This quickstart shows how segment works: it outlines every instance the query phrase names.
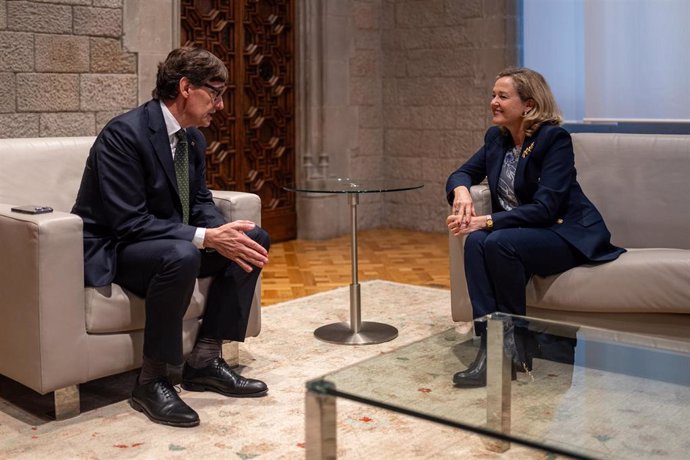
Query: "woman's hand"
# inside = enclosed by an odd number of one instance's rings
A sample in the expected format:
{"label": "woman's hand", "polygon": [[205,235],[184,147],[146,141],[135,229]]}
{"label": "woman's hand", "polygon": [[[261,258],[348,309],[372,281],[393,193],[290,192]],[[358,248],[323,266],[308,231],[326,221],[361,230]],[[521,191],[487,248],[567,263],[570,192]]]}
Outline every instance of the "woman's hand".
{"label": "woman's hand", "polygon": [[454,189],[453,211],[453,215],[458,216],[464,224],[469,224],[471,217],[476,215],[471,195],[469,189],[464,186],[459,186]]}
{"label": "woman's hand", "polygon": [[480,216],[472,216],[466,224],[465,221],[465,217],[462,218],[458,215],[450,215],[447,219],[447,224],[449,229],[453,234],[454,236],[465,235],[478,230],[486,229],[487,223],[488,215]]}

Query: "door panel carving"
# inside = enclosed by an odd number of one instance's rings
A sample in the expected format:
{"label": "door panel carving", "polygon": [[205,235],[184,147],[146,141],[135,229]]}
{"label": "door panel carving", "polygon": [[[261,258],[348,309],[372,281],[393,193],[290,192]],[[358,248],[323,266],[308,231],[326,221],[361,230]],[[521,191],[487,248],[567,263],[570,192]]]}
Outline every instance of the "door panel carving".
{"label": "door panel carving", "polygon": [[284,191],[282,186],[295,183],[294,70],[294,0],[181,0],[181,41],[183,45],[204,47],[224,61],[230,73],[229,87],[224,96],[224,111],[216,114],[210,127],[203,130],[209,142],[206,159],[208,185],[213,189],[248,191],[259,195],[262,200],[262,226],[268,230],[274,242],[296,238],[296,212],[294,195]]}

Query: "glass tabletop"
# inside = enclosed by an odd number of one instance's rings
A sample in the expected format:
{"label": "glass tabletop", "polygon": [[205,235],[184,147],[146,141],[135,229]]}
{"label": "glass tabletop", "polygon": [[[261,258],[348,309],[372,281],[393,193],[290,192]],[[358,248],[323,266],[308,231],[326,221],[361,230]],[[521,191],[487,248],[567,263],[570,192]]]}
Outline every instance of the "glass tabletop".
{"label": "glass tabletop", "polygon": [[416,181],[400,179],[369,179],[330,178],[326,179],[307,180],[304,185],[287,186],[283,189],[296,192],[317,193],[373,193],[403,191],[417,189],[423,187],[423,183]]}
{"label": "glass tabletop", "polygon": [[687,424],[690,414],[690,343],[548,321],[502,315],[509,326],[504,333],[506,355],[519,348],[519,355],[531,362],[531,371],[518,374],[510,387],[510,427],[506,433],[487,423],[487,388],[458,388],[453,386],[452,375],[470,366],[478,351],[479,340],[454,328],[412,344],[328,374],[307,383],[308,391],[351,400],[555,453],[576,458],[686,458],[690,449],[690,431]]}

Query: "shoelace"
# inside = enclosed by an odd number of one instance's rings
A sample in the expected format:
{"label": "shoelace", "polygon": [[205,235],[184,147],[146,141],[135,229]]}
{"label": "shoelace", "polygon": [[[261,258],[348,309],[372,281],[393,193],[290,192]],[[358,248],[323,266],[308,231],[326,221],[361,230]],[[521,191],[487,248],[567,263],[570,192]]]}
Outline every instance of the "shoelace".
{"label": "shoelace", "polygon": [[164,396],[168,399],[173,397],[174,396],[172,392],[171,391],[171,387],[175,392],[175,393],[179,394],[181,393],[181,389],[178,385],[174,385],[176,386],[162,384]]}
{"label": "shoelace", "polygon": [[173,394],[171,393],[169,385],[162,384],[163,393],[167,399],[172,398],[173,396]]}

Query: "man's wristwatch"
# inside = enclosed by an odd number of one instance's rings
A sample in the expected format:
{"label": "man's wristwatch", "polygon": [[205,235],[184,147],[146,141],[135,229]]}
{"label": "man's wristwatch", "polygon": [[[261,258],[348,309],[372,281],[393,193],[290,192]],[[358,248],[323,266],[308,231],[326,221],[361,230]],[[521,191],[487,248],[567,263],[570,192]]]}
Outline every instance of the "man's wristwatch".
{"label": "man's wristwatch", "polygon": [[486,222],[486,227],[488,230],[492,230],[493,228],[494,223],[491,215],[488,215]]}

